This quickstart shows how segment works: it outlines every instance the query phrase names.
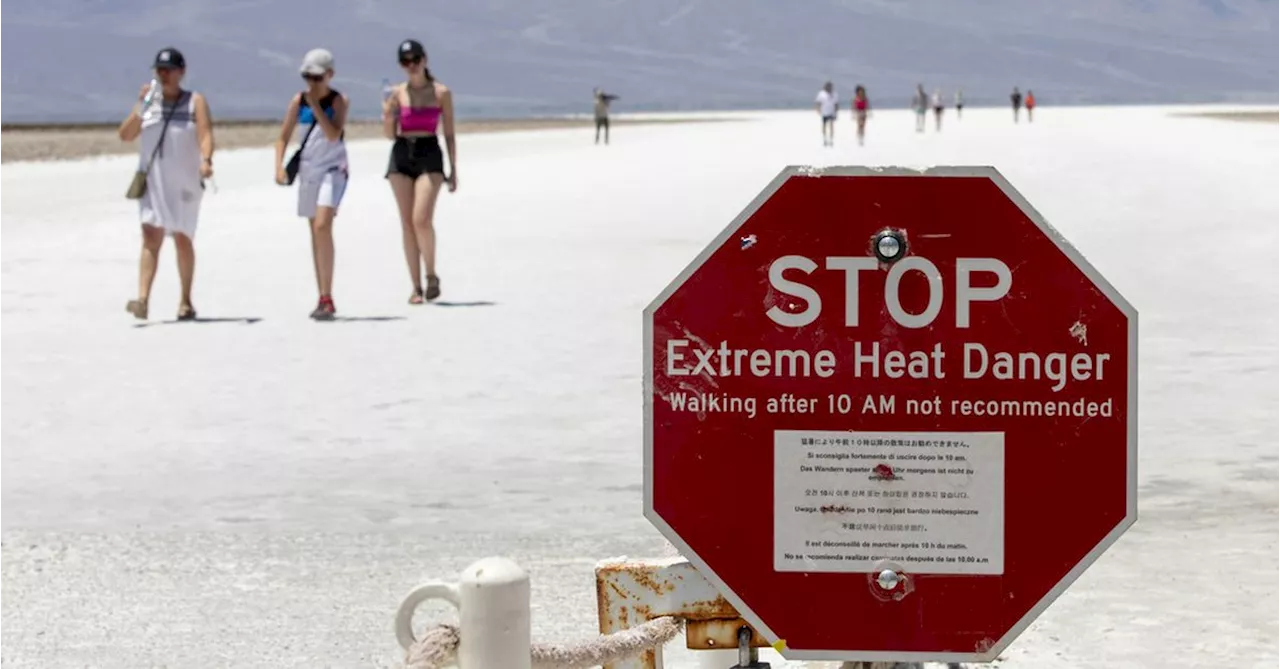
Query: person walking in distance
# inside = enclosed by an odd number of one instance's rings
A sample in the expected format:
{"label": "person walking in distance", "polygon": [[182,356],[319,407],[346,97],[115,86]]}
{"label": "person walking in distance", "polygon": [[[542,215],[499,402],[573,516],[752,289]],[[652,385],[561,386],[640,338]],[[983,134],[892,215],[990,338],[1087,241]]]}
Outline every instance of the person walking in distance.
{"label": "person walking in distance", "polygon": [[815,99],[815,109],[821,118],[822,126],[823,146],[834,146],[834,132],[838,109],[838,98],[832,82],[828,81],[822,86]]}
{"label": "person walking in distance", "polygon": [[177,317],[181,321],[195,320],[197,314],[191,296],[195,265],[194,240],[204,188],[203,180],[212,177],[214,141],[209,105],[202,94],[184,89],[181,84],[185,74],[185,56],[175,48],[169,47],[159,51],[154,60],[155,79],[141,88],[137,103],[117,129],[119,138],[127,143],[139,138],[139,178],[146,187],[139,193],[132,187],[129,195],[138,199],[142,238],[137,299],[127,301],[126,310],[139,319],[147,320],[149,299],[156,273],[159,255],[166,235],[173,237],[181,286],[181,294]]}
{"label": "person walking in distance", "polygon": [[1010,96],[1010,100],[1012,105],[1015,123],[1019,123],[1019,116],[1023,98],[1019,88],[1015,86]]}
{"label": "person walking in distance", "polygon": [[865,131],[866,123],[870,106],[866,90],[863,85],[856,85],[852,106],[853,112],[856,124],[856,133],[859,146],[864,145]]}
{"label": "person walking in distance", "polygon": [[1026,111],[1027,109],[1028,123],[1033,122],[1033,114],[1036,104],[1036,100],[1034,94],[1031,90],[1028,90],[1026,96],[1025,101]]}
{"label": "person walking in distance", "polygon": [[929,103],[928,96],[925,91],[922,84],[918,85],[912,100],[912,107],[915,113],[916,123],[916,132],[924,132],[926,123],[926,116]]}
{"label": "person walking in distance", "polygon": [[954,98],[955,107],[957,112],[957,121],[959,121],[961,117],[964,105],[964,101],[962,89],[957,89]]}
{"label": "person walking in distance", "polygon": [[[348,99],[329,85],[335,72],[333,55],[325,49],[314,49],[305,54],[300,70],[306,89],[290,98],[275,147],[276,183],[287,186],[296,179],[298,188],[297,215],[308,219],[319,300],[310,317],[316,320],[333,320],[336,312],[332,294],[335,259],[333,226],[349,177],[344,131],[349,105]],[[285,149],[295,129],[302,134],[297,155],[296,172],[289,174],[293,166],[284,164]]]}
{"label": "person walking in distance", "polygon": [[[455,120],[451,90],[431,75],[424,46],[416,40],[406,39],[397,48],[398,61],[406,76],[405,82],[393,87],[383,105],[382,119],[384,135],[393,140],[386,175],[398,207],[402,228],[404,253],[412,284],[410,304],[418,305],[439,297],[441,290],[436,265],[437,236],[434,227],[435,208],[442,186],[454,193],[458,185],[457,157],[454,126]],[[450,171],[447,177],[438,135],[444,133]],[[422,281],[424,268],[426,283],[425,293]]]}
{"label": "person walking in distance", "polygon": [[593,106],[595,125],[595,143],[599,145],[602,129],[604,134],[604,144],[609,145],[609,133],[610,129],[609,110],[611,103],[619,98],[619,96],[606,93],[599,88],[594,88],[593,93]]}
{"label": "person walking in distance", "polygon": [[935,118],[935,131],[941,132],[941,125],[944,108],[943,97],[939,88],[935,88],[931,100]]}

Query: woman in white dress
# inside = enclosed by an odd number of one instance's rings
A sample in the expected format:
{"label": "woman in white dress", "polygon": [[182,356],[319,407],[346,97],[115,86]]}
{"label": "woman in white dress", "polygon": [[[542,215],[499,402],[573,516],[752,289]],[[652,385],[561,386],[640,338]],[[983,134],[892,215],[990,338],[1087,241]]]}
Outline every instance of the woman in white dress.
{"label": "woman in white dress", "polygon": [[127,310],[139,319],[147,319],[149,297],[156,272],[159,253],[166,235],[172,236],[176,247],[181,287],[181,299],[178,314],[178,320],[193,320],[197,316],[191,298],[195,261],[193,244],[204,187],[203,180],[212,176],[213,134],[208,104],[202,94],[182,89],[181,83],[185,73],[185,58],[178,49],[164,48],[157,54],[154,65],[156,86],[145,84],[139,94],[139,102],[117,129],[120,139],[128,143],[139,137],[139,169],[146,171],[146,189],[139,201],[142,242],[137,300],[128,301]]}

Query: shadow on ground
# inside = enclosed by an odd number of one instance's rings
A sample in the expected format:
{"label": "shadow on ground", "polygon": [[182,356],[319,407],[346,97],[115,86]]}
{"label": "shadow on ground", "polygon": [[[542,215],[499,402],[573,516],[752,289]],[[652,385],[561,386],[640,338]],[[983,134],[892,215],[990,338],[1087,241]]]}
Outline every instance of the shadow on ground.
{"label": "shadow on ground", "polygon": [[405,316],[337,316],[327,322],[374,322],[397,321],[407,320]]}
{"label": "shadow on ground", "polygon": [[494,306],[497,304],[491,301],[477,300],[479,301],[435,301],[428,303],[433,306],[448,307],[469,307]]}
{"label": "shadow on ground", "polygon": [[224,317],[206,318],[198,317],[191,320],[179,320],[175,319],[169,320],[140,323],[134,325],[135,328],[141,328],[162,325],[185,324],[236,323],[250,325],[260,322],[263,319],[259,317]]}

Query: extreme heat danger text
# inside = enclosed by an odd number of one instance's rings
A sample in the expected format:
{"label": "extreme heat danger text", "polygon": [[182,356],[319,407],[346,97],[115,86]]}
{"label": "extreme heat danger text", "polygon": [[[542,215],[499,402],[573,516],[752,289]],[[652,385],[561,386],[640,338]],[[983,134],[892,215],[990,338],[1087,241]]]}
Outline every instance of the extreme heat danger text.
{"label": "extreme heat danger text", "polygon": [[829,378],[841,374],[868,379],[944,379],[958,376],[963,379],[985,379],[1045,382],[1056,393],[1072,382],[1102,381],[1113,370],[1109,353],[1010,351],[991,350],[980,342],[963,342],[951,356],[939,342],[930,350],[903,351],[886,349],[877,342],[853,342],[851,354],[842,359],[832,350],[737,348],[722,340],[716,348],[706,349],[697,346],[687,339],[671,339],[666,342],[666,376],[753,377]]}

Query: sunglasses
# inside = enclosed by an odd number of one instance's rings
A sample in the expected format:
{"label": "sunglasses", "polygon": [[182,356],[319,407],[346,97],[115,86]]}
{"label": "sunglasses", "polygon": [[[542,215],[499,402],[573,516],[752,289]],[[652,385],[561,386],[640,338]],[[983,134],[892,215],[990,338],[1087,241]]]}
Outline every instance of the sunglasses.
{"label": "sunglasses", "polygon": [[324,79],[324,75],[308,74],[305,73],[301,75],[304,80],[311,82],[319,82]]}
{"label": "sunglasses", "polygon": [[401,58],[399,62],[402,67],[414,66],[419,64],[423,61],[422,57],[413,57],[409,58]]}

